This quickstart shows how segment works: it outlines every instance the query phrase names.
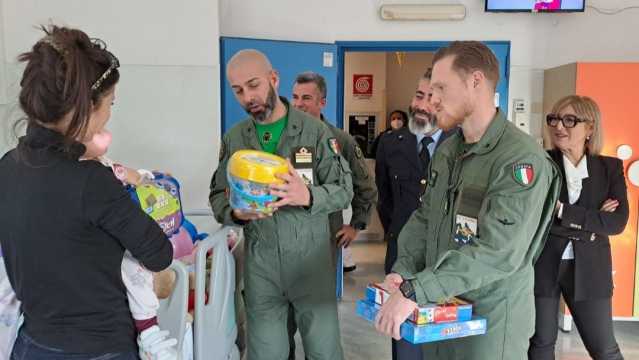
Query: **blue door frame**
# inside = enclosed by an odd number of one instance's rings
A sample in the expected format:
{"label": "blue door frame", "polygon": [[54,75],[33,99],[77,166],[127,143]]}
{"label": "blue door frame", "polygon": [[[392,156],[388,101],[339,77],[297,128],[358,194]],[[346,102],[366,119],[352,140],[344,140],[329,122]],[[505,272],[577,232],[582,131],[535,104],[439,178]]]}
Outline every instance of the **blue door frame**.
{"label": "blue door frame", "polygon": [[[339,67],[337,77],[337,127],[343,128],[344,112],[344,80],[345,52],[389,52],[393,51],[414,52],[435,52],[440,48],[448,45],[451,41],[337,41],[337,63]],[[510,41],[487,41],[482,42],[492,49],[499,61],[500,71],[500,82],[496,90],[500,93],[499,106],[502,111],[507,114],[508,109],[509,72],[510,50]]]}

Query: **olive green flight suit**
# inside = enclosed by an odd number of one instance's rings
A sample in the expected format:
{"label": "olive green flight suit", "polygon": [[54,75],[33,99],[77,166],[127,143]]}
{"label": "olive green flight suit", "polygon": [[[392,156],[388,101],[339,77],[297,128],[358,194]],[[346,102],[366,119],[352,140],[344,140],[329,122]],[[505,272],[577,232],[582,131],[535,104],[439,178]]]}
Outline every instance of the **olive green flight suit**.
{"label": "olive green flight suit", "polygon": [[247,338],[248,360],[287,360],[289,348],[287,329],[287,320],[289,304],[295,308],[295,319],[300,328],[306,357],[310,359],[342,359],[335,292],[335,279],[328,241],[329,231],[328,214],[346,208],[353,197],[350,169],[342,157],[331,149],[331,134],[323,124],[310,116],[293,108],[283,99],[288,109],[288,123],[280,139],[276,154],[293,160],[295,148],[304,146],[313,151],[313,171],[314,185],[309,187],[313,202],[309,208],[288,206],[281,208],[271,217],[242,224],[235,222],[231,215],[232,210],[225,193],[228,189],[226,170],[229,157],[235,152],[242,149],[262,150],[256,135],[254,119],[249,118],[233,127],[223,138],[219,164],[211,183],[210,203],[218,222],[231,225],[243,225],[245,238],[245,254],[244,279],[248,334]]}
{"label": "olive green flight suit", "polygon": [[[356,141],[348,134],[344,131],[326,122],[325,123],[335,138],[336,138],[341,150],[341,154],[348,163],[352,173],[352,179],[354,196],[351,202],[352,214],[350,225],[357,229],[361,229],[368,225],[372,211],[375,207],[377,200],[377,190],[372,177],[367,167],[363,153]],[[342,211],[338,211],[329,215],[331,242],[336,250],[336,235],[344,223]]]}
{"label": "olive green flight suit", "polygon": [[[355,229],[361,229],[368,225],[372,209],[374,208],[377,200],[377,190],[370,175],[363,153],[356,141],[349,134],[327,122],[323,116],[320,118],[338,142],[341,154],[348,163],[352,173],[352,179],[354,196],[351,202],[352,211],[352,215],[350,223]],[[336,266],[337,254],[337,239],[336,235],[344,223],[343,213],[342,210],[329,214],[329,221],[330,235],[329,242],[331,249],[331,254],[333,269],[337,270]],[[295,343],[294,337],[297,327],[293,319],[289,319],[288,329],[290,349],[289,360],[295,359]]]}
{"label": "olive green flight suit", "polygon": [[[451,340],[423,345],[424,360],[447,359],[505,360],[526,359],[529,340],[534,331],[535,314],[533,289],[534,275],[534,264],[542,249],[550,226],[560,187],[559,173],[549,157],[534,140],[505,119],[502,113],[497,113],[480,141],[474,144],[465,144],[461,131],[452,136],[439,147],[430,165],[428,184],[422,205],[412,216],[399,235],[399,255],[393,271],[412,281],[418,303],[435,302],[457,296],[472,302],[474,314],[487,319],[487,334]],[[473,228],[472,219],[476,219],[476,229],[474,236],[466,230]]]}

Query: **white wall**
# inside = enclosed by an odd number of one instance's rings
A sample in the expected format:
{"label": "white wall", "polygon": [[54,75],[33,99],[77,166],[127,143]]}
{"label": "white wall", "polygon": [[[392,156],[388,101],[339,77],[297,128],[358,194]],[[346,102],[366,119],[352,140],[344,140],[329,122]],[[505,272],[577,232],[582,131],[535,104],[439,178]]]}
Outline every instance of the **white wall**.
{"label": "white wall", "polygon": [[[615,15],[603,15],[591,9],[587,9],[585,14],[575,14],[568,16],[553,16],[549,22],[547,30],[548,45],[546,51],[546,58],[545,67],[549,68],[578,61],[583,62],[639,62],[639,36],[635,35],[639,32],[639,9],[631,9]],[[589,0],[586,4],[606,9],[620,9],[631,6],[639,6],[637,0]]]}
{"label": "white wall", "polygon": [[[447,1],[443,0],[353,0],[349,1],[335,0],[311,1],[287,0],[273,1],[251,0],[220,0],[220,31],[223,36],[232,36],[289,40],[324,42],[352,40],[408,41],[431,40],[511,40],[511,73],[509,95],[509,105],[516,98],[525,98],[533,111],[541,108],[543,81],[543,69],[576,60],[617,61],[639,61],[639,37],[634,36],[639,11],[631,10],[615,16],[600,15],[588,8],[585,13],[567,14],[519,14],[485,13],[482,0]],[[467,8],[467,18],[460,22],[390,22],[380,20],[378,13],[381,3],[440,3],[455,2],[464,4]],[[635,0],[591,0],[590,4],[610,8],[637,5]],[[541,113],[531,113],[533,136],[539,136]],[[277,22],[274,18],[263,14],[277,14]]]}
{"label": "white wall", "polygon": [[13,104],[0,105],[0,116],[9,111],[11,116],[2,116],[0,151],[7,149],[7,126],[20,113],[14,110],[21,68],[15,61],[17,54],[27,50],[43,34],[33,26],[52,22],[80,28],[93,37],[102,38],[121,63],[121,80],[118,86],[113,115],[108,127],[114,133],[114,142],[109,152],[111,158],[129,166],[165,170],[172,173],[181,181],[183,201],[186,210],[208,208],[208,186],[213,169],[217,166],[217,153],[219,145],[219,47],[218,2],[209,0],[192,0],[184,2],[171,2],[147,0],[114,0],[108,1],[66,0],[47,1],[29,0],[0,0],[2,15],[0,19],[0,41],[5,45],[6,55],[2,60],[8,63],[9,98]]}
{"label": "white wall", "polygon": [[4,32],[3,30],[4,26],[3,5],[5,0],[0,0],[0,154],[4,154],[9,147],[10,141],[8,122],[6,120],[5,122],[8,106],[6,105],[8,100],[7,87],[7,78],[6,80],[7,73],[6,69],[7,65],[5,59],[5,45]]}

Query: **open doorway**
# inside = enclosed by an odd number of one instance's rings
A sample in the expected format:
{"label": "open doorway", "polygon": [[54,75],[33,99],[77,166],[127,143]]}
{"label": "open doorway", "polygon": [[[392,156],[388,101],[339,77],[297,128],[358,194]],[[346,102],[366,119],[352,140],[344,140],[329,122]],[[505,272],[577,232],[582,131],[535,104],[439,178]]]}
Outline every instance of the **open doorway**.
{"label": "open doorway", "polygon": [[407,113],[419,79],[431,65],[434,52],[421,52],[387,51],[385,52],[346,52],[344,59],[344,130],[354,137],[365,154],[367,158],[374,159],[373,145],[376,137],[390,127],[389,119],[391,114],[400,111]]}
{"label": "open doorway", "polygon": [[[433,51],[355,51],[344,53],[343,70],[343,129],[355,139],[365,155],[370,174],[374,174],[376,142],[377,137],[390,127],[390,115],[397,111],[408,113],[408,109],[419,79],[432,64]],[[371,220],[366,230],[361,233],[358,240],[377,241],[382,241],[384,232],[376,210],[372,212]]]}
{"label": "open doorway", "polygon": [[[342,65],[338,73],[337,83],[338,89],[337,125],[341,127],[355,138],[367,157],[372,160],[375,156],[372,145],[378,135],[389,127],[388,118],[396,110],[407,112],[419,79],[432,64],[434,53],[441,47],[446,46],[450,42],[434,41],[425,42],[337,42],[338,50],[338,63]],[[500,76],[494,104],[504,113],[508,113],[509,64],[510,41],[489,41],[485,43],[495,54],[499,62]]]}

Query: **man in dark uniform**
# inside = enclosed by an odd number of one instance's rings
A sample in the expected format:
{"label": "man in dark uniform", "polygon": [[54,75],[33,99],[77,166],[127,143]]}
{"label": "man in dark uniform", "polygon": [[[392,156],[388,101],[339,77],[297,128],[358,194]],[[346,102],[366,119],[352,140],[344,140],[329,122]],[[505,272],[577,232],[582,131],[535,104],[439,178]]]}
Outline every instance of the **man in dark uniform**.
{"label": "man in dark uniform", "polygon": [[[437,146],[453,132],[444,132],[436,127],[434,112],[430,103],[431,90],[430,85],[431,69],[428,69],[420,79],[409,109],[409,122],[407,127],[385,133],[380,139],[376,156],[376,182],[379,194],[378,211],[388,244],[385,260],[385,274],[389,273],[397,257],[397,237],[412,213],[419,207],[427,180],[426,173],[430,160]],[[422,358],[420,347],[411,344],[403,340],[398,341],[392,340],[392,354],[394,360],[418,359]]]}

